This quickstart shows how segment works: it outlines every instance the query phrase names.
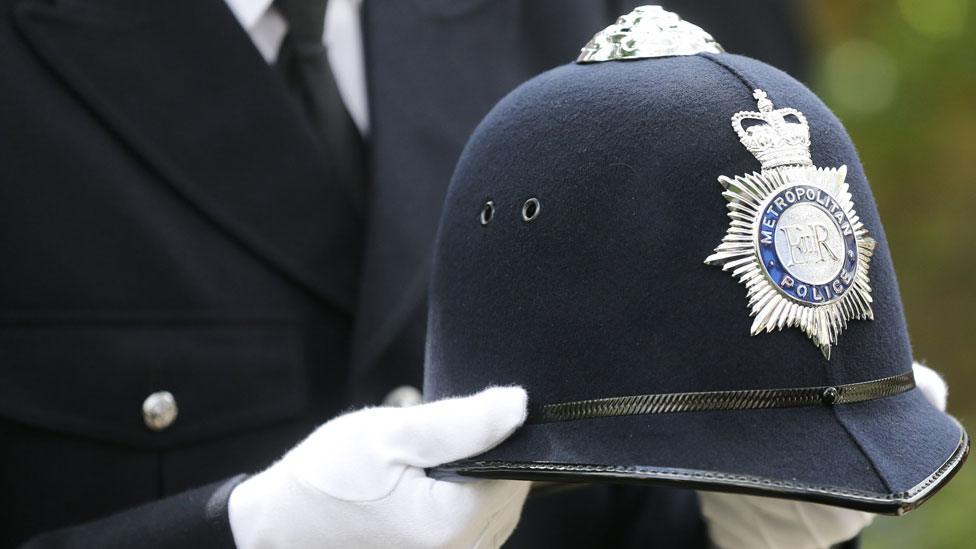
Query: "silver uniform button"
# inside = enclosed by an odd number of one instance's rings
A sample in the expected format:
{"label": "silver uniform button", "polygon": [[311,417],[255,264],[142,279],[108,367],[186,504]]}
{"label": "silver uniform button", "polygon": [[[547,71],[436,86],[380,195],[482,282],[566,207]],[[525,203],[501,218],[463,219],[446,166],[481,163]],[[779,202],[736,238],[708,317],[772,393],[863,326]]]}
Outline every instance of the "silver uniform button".
{"label": "silver uniform button", "polygon": [[169,427],[176,420],[178,413],[178,407],[174,397],[169,391],[160,391],[150,394],[143,403],[142,409],[144,422],[151,429],[155,431],[161,431]]}
{"label": "silver uniform button", "polygon": [[407,407],[421,404],[423,400],[421,391],[415,387],[407,385],[403,385],[394,389],[383,399],[383,406],[402,407]]}

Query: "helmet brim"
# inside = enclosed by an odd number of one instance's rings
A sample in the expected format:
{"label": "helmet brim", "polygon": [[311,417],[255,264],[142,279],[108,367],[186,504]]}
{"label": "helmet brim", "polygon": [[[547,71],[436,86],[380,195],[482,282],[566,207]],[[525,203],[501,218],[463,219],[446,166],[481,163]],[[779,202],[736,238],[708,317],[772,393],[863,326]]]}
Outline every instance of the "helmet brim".
{"label": "helmet brim", "polygon": [[969,438],[957,420],[933,407],[917,388],[901,394],[872,401],[830,407],[694,412],[624,416],[525,425],[499,446],[479,456],[445,465],[432,472],[437,477],[456,475],[538,481],[628,483],[666,485],[705,490],[742,493],[817,502],[876,513],[898,515],[908,513],[932,496],[954,475],[969,454]]}

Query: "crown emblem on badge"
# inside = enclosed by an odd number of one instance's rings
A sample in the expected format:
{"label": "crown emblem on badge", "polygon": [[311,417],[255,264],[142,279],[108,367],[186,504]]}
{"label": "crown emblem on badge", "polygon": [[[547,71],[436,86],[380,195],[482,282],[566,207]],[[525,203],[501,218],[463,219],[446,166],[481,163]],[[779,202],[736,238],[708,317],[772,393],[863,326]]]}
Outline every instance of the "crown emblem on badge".
{"label": "crown emblem on badge", "polygon": [[771,102],[764,91],[756,89],[754,93],[759,111],[739,112],[732,116],[732,126],[742,143],[760,162],[763,170],[781,166],[794,165],[808,166],[812,164],[810,153],[809,126],[805,117],[802,113],[792,108],[782,108],[774,110]]}
{"label": "crown emblem on badge", "polygon": [[800,328],[821,350],[826,358],[850,320],[873,320],[871,289],[868,276],[869,264],[875,245],[856,213],[846,178],[847,166],[836,168],[815,167],[811,160],[808,121],[801,112],[792,108],[775,109],[764,91],[756,89],[753,94],[759,110],[737,112],[731,118],[733,128],[742,143],[761,163],[761,172],[732,177],[721,176],[717,179],[725,189],[730,224],[724,239],[704,263],[719,266],[747,287],[748,304],[753,321],[751,335],[792,327]]}

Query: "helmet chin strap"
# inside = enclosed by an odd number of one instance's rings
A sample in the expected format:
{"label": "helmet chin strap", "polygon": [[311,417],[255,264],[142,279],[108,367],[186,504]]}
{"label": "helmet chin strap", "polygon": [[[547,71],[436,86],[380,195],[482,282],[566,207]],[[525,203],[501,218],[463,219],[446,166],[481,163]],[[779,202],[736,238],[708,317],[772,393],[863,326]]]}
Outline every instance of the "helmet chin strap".
{"label": "helmet chin strap", "polygon": [[721,411],[839,405],[878,399],[906,392],[916,386],[914,374],[911,370],[902,374],[863,382],[830,386],[671,393],[644,394],[547,404],[531,412],[526,423],[546,423],[607,417],[705,411]]}

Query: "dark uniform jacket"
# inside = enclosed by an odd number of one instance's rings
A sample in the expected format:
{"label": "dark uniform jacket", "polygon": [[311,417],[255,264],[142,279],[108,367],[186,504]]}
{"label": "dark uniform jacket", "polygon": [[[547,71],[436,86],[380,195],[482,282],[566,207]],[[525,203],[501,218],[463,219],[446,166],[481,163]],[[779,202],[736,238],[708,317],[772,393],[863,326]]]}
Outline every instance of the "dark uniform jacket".
{"label": "dark uniform jacket", "polygon": [[[420,385],[429,257],[443,195],[457,157],[471,129],[501,95],[545,68],[571,61],[585,40],[631,6],[595,0],[366,0],[364,26],[371,118],[369,183],[365,210],[334,177],[329,155],[222,0],[0,0],[0,521],[0,546],[67,547],[191,546],[232,547],[226,498],[242,474],[258,472],[321,422],[352,407],[378,403],[396,385]],[[697,546],[706,541],[692,492],[596,487],[532,498],[512,544]],[[179,414],[170,426],[152,431],[143,420],[143,400],[161,390],[174,395]],[[735,16],[736,35],[718,37],[728,48],[743,36],[776,42],[749,11]],[[725,17],[706,12],[686,17],[703,25]]]}

